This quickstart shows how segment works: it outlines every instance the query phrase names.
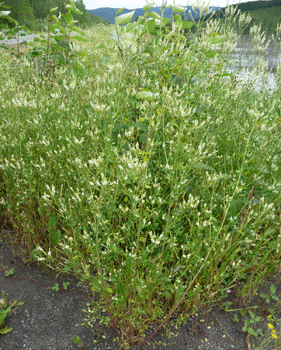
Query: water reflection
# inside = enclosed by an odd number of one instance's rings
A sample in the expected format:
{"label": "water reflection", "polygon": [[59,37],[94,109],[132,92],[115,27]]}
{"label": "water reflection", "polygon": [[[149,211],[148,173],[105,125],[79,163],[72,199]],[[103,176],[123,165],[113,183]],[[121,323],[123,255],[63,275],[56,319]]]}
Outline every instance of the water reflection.
{"label": "water reflection", "polygon": [[266,89],[271,89],[270,93],[275,89],[276,85],[276,74],[277,68],[281,61],[281,55],[277,52],[271,53],[273,54],[267,53],[264,57],[266,64],[267,62],[268,72],[266,76],[265,76],[263,80],[253,75],[251,71],[259,59],[258,55],[248,51],[248,52],[243,48],[236,48],[235,52],[232,56],[233,62],[235,62],[229,69],[229,71],[234,73],[239,71],[238,75],[242,83],[251,80],[255,83],[256,87],[255,88],[256,91],[259,91],[262,87]]}

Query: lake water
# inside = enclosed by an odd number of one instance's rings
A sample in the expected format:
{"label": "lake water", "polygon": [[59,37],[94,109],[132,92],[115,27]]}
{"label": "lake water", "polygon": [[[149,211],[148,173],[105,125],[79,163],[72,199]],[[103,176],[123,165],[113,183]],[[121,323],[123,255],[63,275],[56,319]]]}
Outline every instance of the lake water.
{"label": "lake water", "polygon": [[[243,82],[244,80],[245,82],[249,80],[251,75],[251,70],[255,64],[258,58],[254,53],[248,52],[243,48],[236,48],[232,58],[238,63],[234,66],[229,68],[229,71],[234,73],[239,71],[239,76]],[[268,72],[265,81],[257,80],[255,76],[251,78],[255,80],[256,87],[256,91],[259,91],[264,84],[265,89],[266,88],[273,90],[276,86],[276,72],[277,68],[281,61],[281,56],[279,52],[272,52],[271,54],[267,54],[264,58],[267,63],[268,68]]]}
{"label": "lake water", "polygon": [[263,56],[268,68],[268,72],[265,81],[258,80],[254,77],[250,78],[251,74],[251,70],[257,61],[258,57],[255,53],[253,49],[247,49],[248,45],[247,40],[242,41],[236,48],[234,53],[232,57],[237,63],[228,70],[234,73],[239,71],[239,77],[241,78],[242,82],[251,79],[255,80],[256,87],[256,91],[260,90],[263,85],[266,89],[271,89],[273,90],[276,86],[276,74],[277,68],[281,61],[281,53],[277,43],[272,40],[269,41],[268,46]]}

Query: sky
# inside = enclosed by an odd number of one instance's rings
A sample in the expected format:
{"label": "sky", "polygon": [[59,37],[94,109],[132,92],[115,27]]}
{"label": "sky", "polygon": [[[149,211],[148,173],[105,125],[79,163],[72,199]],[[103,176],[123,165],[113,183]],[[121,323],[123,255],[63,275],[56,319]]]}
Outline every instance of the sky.
{"label": "sky", "polygon": [[[124,7],[128,9],[141,8],[146,4],[146,0],[84,0],[84,3],[87,9],[96,9],[101,7],[122,8]],[[210,6],[214,6],[225,7],[225,6],[235,4],[240,2],[239,0],[209,0]],[[188,0],[177,0],[179,1],[174,0],[176,5],[180,5],[184,6],[198,3],[198,1],[192,0],[186,1]],[[156,6],[160,6],[162,4],[162,0],[155,0],[154,2]],[[169,4],[173,4],[173,0],[168,0],[167,3]],[[241,2],[248,2],[246,0],[242,0]],[[154,1],[148,1],[149,3]],[[251,0],[249,1],[255,1]]]}

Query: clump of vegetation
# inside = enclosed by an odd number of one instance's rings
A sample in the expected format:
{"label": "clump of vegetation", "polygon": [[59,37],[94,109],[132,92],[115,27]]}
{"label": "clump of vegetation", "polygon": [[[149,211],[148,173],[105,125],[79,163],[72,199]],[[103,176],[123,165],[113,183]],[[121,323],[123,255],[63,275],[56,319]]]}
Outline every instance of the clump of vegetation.
{"label": "clump of vegetation", "polygon": [[[212,19],[194,35],[188,35],[194,23],[182,19],[183,8],[174,5],[171,21],[160,15],[150,10],[150,5],[145,5],[145,14],[135,22],[128,23],[135,13],[118,14],[115,27],[97,26],[85,32],[89,42],[74,43],[69,35],[65,48],[55,36],[49,38],[64,48],[58,53],[68,58],[76,51],[78,60],[57,60],[51,75],[36,69],[37,55],[28,53],[18,59],[3,54],[0,66],[0,73],[4,78],[0,88],[1,121],[0,126],[0,177],[1,209],[30,249],[32,257],[55,269],[76,275],[85,283],[90,284],[93,292],[99,294],[99,299],[90,305],[88,323],[99,316],[105,324],[113,323],[122,346],[145,343],[149,326],[155,326],[154,333],[175,314],[179,323],[185,321],[196,308],[217,299],[218,294],[237,285],[241,279],[256,275],[263,277],[274,273],[280,261],[280,213],[281,171],[279,158],[280,148],[280,83],[271,94],[263,87],[256,91],[255,80],[264,80],[268,71],[261,55],[252,71],[249,81],[242,83],[238,72],[230,71],[235,63],[231,57],[240,35],[231,28],[235,14],[230,11],[224,23]],[[250,32],[257,45],[258,52],[262,53],[263,34],[256,28]],[[42,38],[37,49],[45,54],[48,47]],[[54,21],[64,36],[62,19],[55,17]],[[241,25],[248,19],[241,17]],[[105,317],[100,310],[108,310]]]}
{"label": "clump of vegetation", "polygon": [[25,303],[24,302],[20,302],[14,301],[8,306],[6,301],[6,297],[4,292],[5,291],[1,290],[2,296],[3,299],[0,299],[0,336],[9,333],[14,328],[10,327],[7,327],[3,328],[4,323],[6,318],[12,309],[14,307],[21,306]]}
{"label": "clump of vegetation", "polygon": [[[3,0],[2,4],[11,11],[10,16],[19,23],[20,26],[24,26],[33,31],[46,31],[48,26],[47,18],[52,8],[57,8],[60,13],[65,14],[65,0],[35,0],[37,1],[21,0],[14,1],[12,0]],[[74,1],[75,6],[82,14],[78,16],[74,14],[74,19],[78,21],[80,27],[86,28],[95,24],[101,23],[108,24],[108,22],[102,18],[93,14],[86,10],[83,0]],[[11,27],[11,23],[7,22],[4,18],[0,19],[0,26],[4,24],[9,24]]]}

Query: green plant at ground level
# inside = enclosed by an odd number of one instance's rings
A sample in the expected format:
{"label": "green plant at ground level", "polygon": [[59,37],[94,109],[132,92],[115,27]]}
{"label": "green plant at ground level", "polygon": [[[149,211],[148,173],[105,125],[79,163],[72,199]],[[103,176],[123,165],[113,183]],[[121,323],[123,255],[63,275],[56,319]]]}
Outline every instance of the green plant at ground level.
{"label": "green plant at ground level", "polygon": [[[239,322],[244,319],[243,331],[248,333],[246,341],[252,348],[252,346],[257,350],[262,350],[274,345],[274,349],[278,349],[280,345],[280,328],[281,320],[277,318],[280,316],[280,301],[276,294],[276,288],[272,283],[268,294],[260,293],[256,293],[255,306],[252,306],[239,309],[229,309],[233,302],[224,302],[222,306],[226,312],[240,312],[241,316],[240,319],[236,313],[234,315],[233,322]],[[271,298],[275,303],[275,305],[267,305],[264,307],[261,302],[265,298],[267,304],[271,304]],[[243,296],[243,303],[245,302],[245,298]],[[251,311],[255,308],[255,312]]]}
{"label": "green plant at ground level", "polygon": [[10,270],[5,272],[5,275],[8,276],[13,274],[14,272],[14,268],[10,269]]}
{"label": "green plant at ground level", "polygon": [[249,311],[250,319],[247,319],[245,322],[243,329],[244,332],[248,332],[248,333],[257,337],[259,335],[263,335],[261,328],[254,330],[253,327],[255,324],[261,320],[261,316],[257,316],[251,311]]}
{"label": "green plant at ground level", "polygon": [[12,331],[13,328],[12,327],[8,327],[2,328],[4,324],[6,318],[13,307],[21,306],[25,303],[24,302],[20,302],[14,301],[8,306],[6,301],[6,297],[4,292],[5,291],[1,290],[3,300],[2,298],[0,301],[0,335],[3,335],[11,331]]}
{"label": "green plant at ground level", "polygon": [[52,288],[53,290],[58,291],[59,290],[59,286],[57,282]]}
{"label": "green plant at ground level", "polygon": [[76,345],[79,344],[79,345],[82,344],[82,343],[79,337],[74,336],[71,338],[71,342],[72,340]]}

